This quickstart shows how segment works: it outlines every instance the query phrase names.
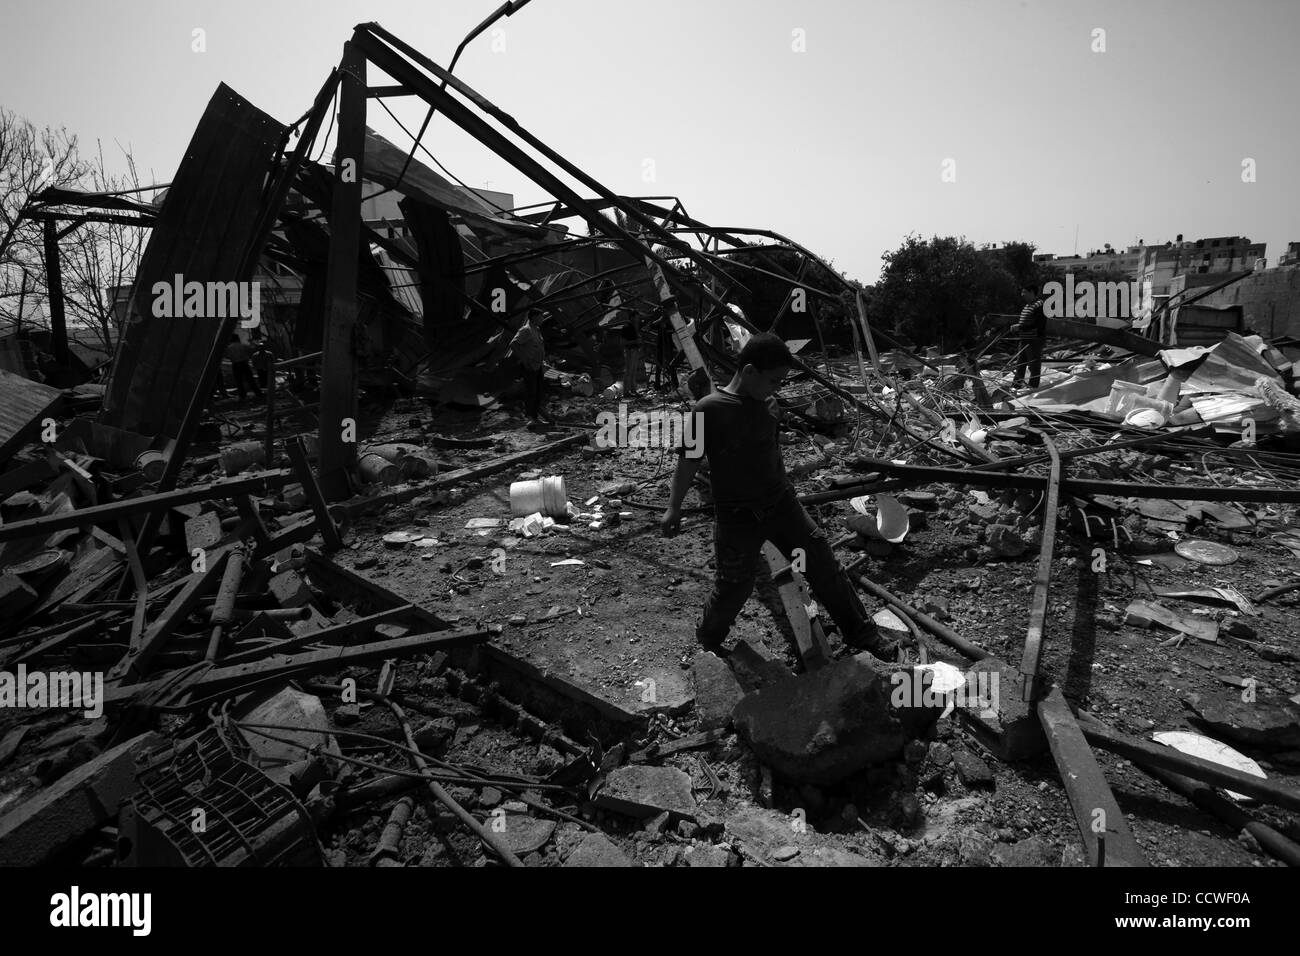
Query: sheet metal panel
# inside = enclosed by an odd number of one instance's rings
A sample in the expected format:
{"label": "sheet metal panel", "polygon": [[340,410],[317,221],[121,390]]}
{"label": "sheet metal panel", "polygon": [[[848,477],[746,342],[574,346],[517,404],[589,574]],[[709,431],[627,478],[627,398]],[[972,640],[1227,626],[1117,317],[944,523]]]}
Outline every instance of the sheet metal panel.
{"label": "sheet metal panel", "polygon": [[245,247],[253,236],[267,179],[286,129],[222,83],[213,96],[193,136],[165,198],[133,286],[128,319],[117,350],[100,421],[144,435],[177,437],[189,400],[198,389],[208,354],[239,320],[214,317],[155,317],[153,287],[160,280],[170,284],[179,273],[185,282],[228,282],[249,278],[237,274]]}

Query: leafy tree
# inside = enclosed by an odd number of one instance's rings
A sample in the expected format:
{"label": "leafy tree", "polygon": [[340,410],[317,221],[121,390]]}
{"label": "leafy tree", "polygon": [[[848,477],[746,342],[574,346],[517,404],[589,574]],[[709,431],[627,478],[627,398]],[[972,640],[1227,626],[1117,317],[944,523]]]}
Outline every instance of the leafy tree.
{"label": "leafy tree", "polygon": [[[24,326],[48,327],[48,294],[42,222],[22,217],[34,197],[47,187],[55,186],[77,190],[108,192],[140,186],[130,151],[123,150],[128,173],[124,176],[112,175],[105,166],[102,149],[97,149],[94,160],[82,156],[76,136],[61,128],[38,130],[31,122],[9,110],[0,109],[0,332],[8,332]],[[130,283],[142,254],[145,229],[119,223],[87,222],[65,233],[59,240],[65,306],[71,338],[85,333],[97,347],[111,352],[119,320],[112,289]]]}
{"label": "leafy tree", "polygon": [[[963,238],[935,236],[926,241],[910,234],[899,248],[883,255],[885,266],[873,298],[871,317],[884,327],[903,332],[919,346],[938,345],[945,352],[956,351],[972,342],[976,319],[987,312],[1012,312],[1020,307],[1020,284],[1003,256],[980,251]],[[1014,254],[1020,258],[1024,252],[1017,247]],[[1032,266],[1032,248],[1028,260]]]}

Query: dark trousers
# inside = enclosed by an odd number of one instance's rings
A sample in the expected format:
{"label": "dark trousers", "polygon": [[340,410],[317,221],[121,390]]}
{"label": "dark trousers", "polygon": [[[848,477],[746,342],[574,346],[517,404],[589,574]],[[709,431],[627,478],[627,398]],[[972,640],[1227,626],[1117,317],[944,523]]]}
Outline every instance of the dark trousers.
{"label": "dark trousers", "polygon": [[1014,374],[1013,387],[1019,387],[1024,382],[1027,371],[1029,378],[1028,384],[1030,388],[1037,388],[1040,382],[1044,342],[1043,337],[1030,333],[1021,336],[1021,342],[1016,361],[1016,370]]}
{"label": "dark trousers", "polygon": [[839,565],[823,530],[812,520],[798,500],[792,489],[778,503],[762,511],[717,507],[714,530],[716,570],[714,588],[706,603],[697,632],[698,641],[707,646],[716,646],[724,640],[732,624],[752,592],[755,582],[756,562],[765,541],[771,541],[789,560],[797,547],[804,552],[803,573],[814,595],[836,623],[842,636],[860,636],[869,629],[874,632],[874,627],[847,575]]}
{"label": "dark trousers", "polygon": [[262,393],[249,362],[232,362],[232,377],[238,392],[239,399],[243,400],[246,396],[246,386],[250,389],[256,398],[262,398]]}
{"label": "dark trousers", "polygon": [[521,367],[524,387],[524,404],[526,413],[530,417],[536,417],[541,413],[545,395],[545,383],[544,368],[540,367],[534,371],[525,367]]}

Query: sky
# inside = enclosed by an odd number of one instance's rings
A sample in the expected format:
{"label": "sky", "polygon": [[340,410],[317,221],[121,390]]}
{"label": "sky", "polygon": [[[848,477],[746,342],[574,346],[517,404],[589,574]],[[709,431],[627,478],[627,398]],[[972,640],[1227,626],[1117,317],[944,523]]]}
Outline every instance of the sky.
{"label": "sky", "polygon": [[[1269,265],[1300,235],[1300,125],[1296,103],[1300,6],[1295,0],[1067,0],[533,0],[468,46],[455,73],[596,180],[624,195],[677,195],[690,215],[716,225],[773,229],[810,248],[853,279],[875,282],[885,254],[910,234],[963,236],[978,244],[1020,240],[1055,254],[1203,236],[1243,235],[1268,244]],[[376,21],[441,64],[500,0],[309,0],[7,0],[0,40],[0,104],[40,125],[65,126],[87,149],[100,140],[108,166],[123,168],[122,148],[130,149],[145,180],[169,180],[216,85],[223,81],[276,119],[291,123],[307,110],[356,23]],[[511,192],[519,205],[548,199],[539,187],[438,117],[424,144],[467,185]],[[425,110],[412,97],[385,100],[408,128],[417,129]],[[403,147],[411,142],[371,100],[370,125]],[[195,51],[194,30],[202,30],[206,49]]]}

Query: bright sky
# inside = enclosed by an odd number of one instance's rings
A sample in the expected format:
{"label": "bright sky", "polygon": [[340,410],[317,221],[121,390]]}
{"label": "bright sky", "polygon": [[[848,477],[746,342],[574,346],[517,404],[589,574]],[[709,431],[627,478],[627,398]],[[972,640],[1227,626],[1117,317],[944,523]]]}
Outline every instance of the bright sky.
{"label": "bright sky", "polygon": [[[1270,265],[1300,233],[1300,131],[1296,103],[1300,6],[1295,0],[881,0],[534,0],[471,44],[455,72],[565,156],[620,194],[681,196],[688,213],[717,225],[767,227],[789,235],[863,282],[875,281],[883,254],[910,233],[963,235],[977,243],[1025,240],[1062,255],[1088,249],[1186,237],[1241,235],[1267,242]],[[115,142],[131,147],[144,176],[169,179],[213,90],[221,80],[284,123],[304,113],[356,23],[375,20],[445,66],[464,34],[500,5],[498,0],[101,0],[6,0],[0,43],[0,103],[41,125],[64,125],[87,146],[101,139],[110,166],[121,161]],[[547,198],[524,177],[443,121],[434,121],[425,144],[468,185],[512,192],[520,204]],[[424,112],[412,97],[387,101],[407,126],[416,127]],[[373,105],[370,123],[401,146],[410,143]],[[206,53],[192,51],[193,29],[206,30]],[[1241,181],[1246,158],[1255,160],[1255,183]],[[1104,30],[1105,52],[1094,52],[1096,29]],[[948,158],[956,181],[941,181]],[[650,159],[656,181],[643,181]]]}

